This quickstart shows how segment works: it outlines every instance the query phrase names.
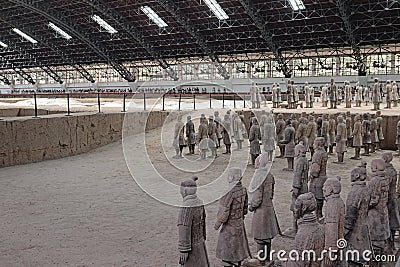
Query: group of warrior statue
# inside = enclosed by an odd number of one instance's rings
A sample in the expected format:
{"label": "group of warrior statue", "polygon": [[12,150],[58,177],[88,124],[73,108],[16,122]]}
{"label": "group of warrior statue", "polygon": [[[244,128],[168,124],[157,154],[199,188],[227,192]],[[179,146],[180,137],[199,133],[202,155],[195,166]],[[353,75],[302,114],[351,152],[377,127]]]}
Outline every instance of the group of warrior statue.
{"label": "group of warrior statue", "polygon": [[[371,101],[374,106],[374,110],[380,110],[380,104],[384,102],[382,95],[385,95],[386,108],[397,107],[400,102],[399,91],[396,81],[387,81],[382,91],[381,89],[381,85],[378,79],[375,79],[372,88],[360,85],[358,81],[353,89],[348,81],[345,82],[342,90],[339,90],[333,78],[330,83],[321,87],[320,96],[322,107],[328,107],[328,101],[330,105],[329,109],[336,109],[338,105],[340,105],[343,99],[346,108],[351,108],[354,101],[356,107],[361,107],[363,101],[367,106]],[[297,86],[293,80],[289,80],[287,86],[286,92],[287,98],[287,109],[296,109],[299,105],[299,94]],[[305,81],[304,88],[304,99],[305,97],[306,108],[313,108],[315,100],[315,88]],[[274,83],[272,86],[272,100],[273,108],[279,108],[283,102],[282,92],[278,84]]]}
{"label": "group of warrior statue", "polygon": [[[362,161],[350,172],[351,188],[345,204],[341,197],[341,177],[327,177],[328,156],[336,145],[337,163],[342,163],[347,148],[352,146],[356,148],[353,159],[360,159],[360,148],[364,147],[364,155],[367,156],[379,149],[383,136],[381,115],[379,111],[374,114],[365,114],[352,117],[350,113],[342,114],[316,116],[303,112],[298,119],[293,113],[285,122],[283,114],[278,114],[275,125],[272,114],[264,111],[259,119],[252,118],[249,138],[250,144],[263,140],[264,151],[259,150],[253,161],[255,168],[253,179],[262,181],[257,188],[250,188],[251,199],[248,198],[248,191],[242,184],[243,169],[235,167],[228,169],[228,178],[229,192],[220,199],[214,227],[219,233],[215,256],[221,260],[222,266],[242,266],[244,262],[263,266],[271,261],[271,246],[273,238],[281,234],[273,204],[275,180],[267,165],[272,159],[272,154],[277,144],[280,149],[280,156],[287,159],[288,166],[285,170],[293,170],[292,198],[290,209],[293,213],[294,248],[301,256],[303,251],[313,250],[318,256],[324,250],[329,250],[333,256],[322,258],[301,258],[295,261],[274,261],[275,266],[341,266],[345,263],[336,257],[343,248],[338,245],[338,240],[347,240],[347,249],[372,252],[371,261],[367,262],[365,258],[353,254],[346,260],[346,264],[352,266],[381,266],[381,262],[373,260],[380,255],[389,255],[395,250],[394,239],[396,231],[400,231],[399,199],[400,189],[397,180],[398,173],[391,162],[393,158],[392,152],[384,152],[381,157],[372,160],[370,168],[372,176],[367,184],[367,163]],[[178,215],[180,266],[210,266],[206,246],[206,214],[203,203],[196,194],[197,189],[196,176],[182,182],[180,192],[184,201]],[[198,137],[214,140],[218,143],[218,136],[214,130],[219,113],[215,113],[208,121],[202,116]],[[233,121],[239,122],[233,128],[229,112],[224,116],[223,129],[229,140],[233,135],[236,142],[241,139],[234,132],[244,128],[243,118],[235,113]],[[253,259],[250,250],[245,227],[245,218],[248,212],[253,212],[252,229],[253,237],[257,247],[257,257]],[[195,133],[189,116],[186,128],[186,136]],[[399,116],[396,144],[400,147],[400,116]],[[190,153],[194,152],[194,140],[189,147]],[[308,150],[311,155],[311,161],[306,157]],[[323,210],[324,201],[326,206],[324,215]],[[228,146],[225,153],[230,153]]]}

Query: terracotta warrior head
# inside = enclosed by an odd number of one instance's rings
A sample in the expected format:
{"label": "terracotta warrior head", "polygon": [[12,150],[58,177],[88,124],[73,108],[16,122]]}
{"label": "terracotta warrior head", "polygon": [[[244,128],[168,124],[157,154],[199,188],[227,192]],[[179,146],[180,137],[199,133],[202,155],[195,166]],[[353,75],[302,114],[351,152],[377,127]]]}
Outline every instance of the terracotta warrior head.
{"label": "terracotta warrior head", "polygon": [[356,116],[355,114],[355,121],[361,121],[361,116],[357,114]]}
{"label": "terracotta warrior head", "polygon": [[287,119],[286,122],[286,126],[291,126],[292,123],[291,119]]}
{"label": "terracotta warrior head", "polygon": [[228,170],[228,182],[230,185],[235,184],[241,181],[242,177],[242,172],[241,168],[235,167],[233,167]]}
{"label": "terracotta warrior head", "polygon": [[182,121],[182,115],[180,114],[178,114],[177,119],[177,121],[180,121],[178,122]]}
{"label": "terracotta warrior head", "polygon": [[306,154],[306,151],[304,145],[303,146],[302,142],[301,142],[295,146],[295,157],[298,157]]}
{"label": "terracotta warrior head", "polygon": [[370,119],[369,118],[369,114],[368,113],[364,113],[363,115],[363,119],[366,120]]}
{"label": "terracotta warrior head", "polygon": [[341,190],[340,176],[335,178],[328,178],[325,182],[323,186],[323,191],[324,197],[327,197],[333,194],[340,194]]}
{"label": "terracotta warrior head", "polygon": [[393,156],[392,152],[385,152],[384,154],[383,152],[382,158],[386,163],[390,163],[393,159]]}
{"label": "terracotta warrior head", "polygon": [[180,188],[180,192],[183,198],[189,195],[193,195],[196,194],[197,190],[197,186],[196,181],[199,179],[197,178],[199,177],[195,176],[182,182],[181,183]]}
{"label": "terracotta warrior head", "polygon": [[284,119],[283,118],[283,114],[281,113],[280,112],[277,116],[278,120]]}
{"label": "terracotta warrior head", "polygon": [[392,81],[388,80],[387,79],[386,84],[390,84],[391,82]]}
{"label": "terracotta warrior head", "polygon": [[377,111],[376,114],[377,117],[380,117],[381,115],[381,111]]}
{"label": "terracotta warrior head", "polygon": [[351,182],[361,181],[365,181],[367,177],[367,175],[366,168],[361,167],[357,167],[353,169],[351,173]]}
{"label": "terracotta warrior head", "polygon": [[314,148],[323,148],[325,143],[325,139],[322,137],[317,137],[314,141],[314,145],[313,143]]}
{"label": "terracotta warrior head", "polygon": [[339,115],[337,118],[337,119],[339,123],[343,123],[344,121],[344,119],[342,115]]}
{"label": "terracotta warrior head", "polygon": [[218,117],[219,115],[219,111],[215,111],[214,114],[215,117]]}
{"label": "terracotta warrior head", "polygon": [[317,205],[316,200],[314,194],[309,192],[309,193],[302,194],[299,196],[298,197],[295,202],[295,213],[297,214],[298,218],[302,218],[305,214],[307,214],[311,213],[316,210]]}
{"label": "terracotta warrior head", "polygon": [[371,170],[373,173],[376,172],[380,171],[384,171],[386,166],[385,161],[382,159],[374,159],[373,161],[372,159],[371,166]]}
{"label": "terracotta warrior head", "polygon": [[315,117],[313,115],[309,115],[308,118],[309,121],[315,121]]}
{"label": "terracotta warrior head", "polygon": [[328,114],[323,114],[322,116],[323,120],[327,120],[328,118]]}

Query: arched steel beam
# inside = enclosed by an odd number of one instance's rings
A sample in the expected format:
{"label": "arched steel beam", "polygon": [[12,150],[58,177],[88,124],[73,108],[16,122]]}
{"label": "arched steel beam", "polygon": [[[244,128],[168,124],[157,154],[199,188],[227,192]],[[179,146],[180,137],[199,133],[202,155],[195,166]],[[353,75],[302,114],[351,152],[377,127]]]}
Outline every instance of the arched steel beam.
{"label": "arched steel beam", "polygon": [[188,16],[180,11],[176,1],[170,0],[157,0],[158,3],[173,16],[178,23],[185,28],[186,32],[190,34],[196,41],[199,46],[205,51],[208,56],[216,65],[219,74],[225,79],[229,79],[230,77],[228,72],[222,64],[219,59],[219,58],[215,52],[207,43],[204,37],[196,30],[194,26],[190,24],[190,21]]}
{"label": "arched steel beam", "polygon": [[30,75],[22,69],[20,68],[12,68],[13,70],[25,80],[29,82],[30,84],[35,85],[36,83]]}
{"label": "arched steel beam", "polygon": [[167,72],[170,77],[176,81],[179,80],[175,72],[171,67],[167,61],[160,57],[160,55],[156,52],[152,46],[144,41],[144,37],[138,33],[135,27],[131,25],[129,21],[128,21],[116,10],[110,7],[101,0],[82,0],[82,2],[86,3],[94,8],[104,16],[108,18],[113,21],[117,25],[124,30],[125,33],[129,36],[137,43],[144,48],[149,55],[151,57]]}
{"label": "arched steel beam", "polygon": [[69,18],[68,20],[61,15],[47,6],[40,3],[42,2],[31,0],[9,0],[9,1],[22,6],[47,18],[52,21],[53,21],[66,30],[78,38],[82,41],[109,64],[126,80],[130,82],[135,82],[135,76],[122,64],[116,60],[113,56],[109,54],[106,48],[102,44],[95,40],[93,40],[85,33],[80,31]]}
{"label": "arched steel beam", "polygon": [[366,76],[366,66],[362,58],[359,46],[358,47],[357,38],[354,29],[351,23],[350,17],[351,9],[351,0],[336,0],[336,4],[338,8],[345,27],[347,38],[347,39],[351,46],[353,51],[353,55],[356,61],[358,70],[358,75],[361,76]]}
{"label": "arched steel beam", "polygon": [[238,0],[252,20],[254,24],[259,30],[264,40],[266,41],[269,48],[272,52],[279,65],[279,66],[286,78],[291,78],[292,71],[289,67],[286,60],[284,59],[277,43],[273,39],[272,35],[267,28],[267,24],[263,17],[258,13],[260,12],[255,12],[253,7],[249,0]]}

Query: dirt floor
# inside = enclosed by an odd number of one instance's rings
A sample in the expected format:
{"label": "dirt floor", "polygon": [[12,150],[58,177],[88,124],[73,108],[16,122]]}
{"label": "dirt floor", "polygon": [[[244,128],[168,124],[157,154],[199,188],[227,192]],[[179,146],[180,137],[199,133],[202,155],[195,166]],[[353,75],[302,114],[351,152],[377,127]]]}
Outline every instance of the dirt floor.
{"label": "dirt floor", "polygon": [[[149,158],[158,172],[173,185],[194,174],[200,176],[199,184],[203,185],[213,181],[223,173],[227,166],[227,162],[246,165],[248,157],[247,151],[234,151],[235,158],[220,154],[225,150],[219,149],[220,156],[213,162],[210,158],[204,162],[198,162],[198,155],[186,157],[190,166],[201,166],[204,170],[185,169],[184,160],[176,160],[171,158],[174,154],[171,136],[174,125],[168,124],[164,128],[151,131],[145,134],[146,148],[149,156],[138,153],[135,149],[143,144],[143,135],[126,137],[123,142],[117,142],[82,155],[61,159],[19,166],[8,167],[0,170],[0,217],[0,266],[130,266],[141,267],[178,266],[177,231],[176,227],[178,208],[170,205],[164,204],[145,193],[132,177],[125,161],[124,150],[129,167],[139,166],[134,172],[134,177],[151,178],[140,164],[143,158]],[[271,169],[276,181],[274,204],[282,231],[291,226],[292,218],[290,210],[292,173],[281,170],[286,166],[286,159],[275,159]],[[331,164],[336,158],[330,155],[328,163],[328,175],[332,177],[338,175],[342,177],[342,198],[345,200],[350,188],[350,172],[360,161],[348,160],[355,152],[349,148],[344,165]],[[218,234],[213,228],[218,208],[218,202],[212,202],[206,206],[207,218],[207,245],[211,266],[220,266],[220,261],[214,256]],[[294,240],[278,237],[273,242],[273,250],[289,249]],[[245,220],[251,250],[255,255],[256,249],[251,232],[252,213]],[[254,172],[254,167],[247,166],[244,175],[243,182],[247,187]],[[363,157],[369,164],[372,159],[380,157],[383,151],[379,151],[369,157]],[[396,168],[400,171],[400,162],[398,157],[393,160]],[[181,199],[176,190],[176,199]]]}

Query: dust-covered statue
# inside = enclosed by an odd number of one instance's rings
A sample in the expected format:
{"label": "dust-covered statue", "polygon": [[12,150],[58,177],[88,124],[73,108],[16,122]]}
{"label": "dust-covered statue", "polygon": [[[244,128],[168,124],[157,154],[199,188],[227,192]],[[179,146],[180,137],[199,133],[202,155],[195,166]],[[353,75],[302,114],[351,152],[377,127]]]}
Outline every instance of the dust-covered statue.
{"label": "dust-covered statue", "polygon": [[182,151],[184,146],[185,139],[184,141],[184,134],[185,130],[184,129],[185,125],[182,121],[182,117],[180,113],[177,117],[177,122],[176,120],[174,132],[173,146],[175,149],[176,155],[172,158],[178,159],[183,157],[182,155]]}
{"label": "dust-covered statue", "polygon": [[353,146],[355,149],[355,154],[351,159],[359,160],[360,158],[361,147],[363,146],[362,125],[361,121],[361,117],[360,115],[356,115],[355,117],[355,121],[353,131]]}
{"label": "dust-covered statue", "polygon": [[287,168],[283,169],[289,171],[293,171],[294,164],[294,160],[295,136],[295,131],[294,127],[292,127],[290,118],[286,122],[286,127],[284,133],[284,140],[280,141],[280,144],[284,144],[285,146],[285,157],[287,160]]}
{"label": "dust-covered statue", "polygon": [[191,116],[187,116],[186,131],[187,144],[189,149],[189,154],[195,154],[195,145],[196,141],[195,128],[194,124],[192,121],[192,120]]}
{"label": "dust-covered statue", "polygon": [[255,159],[261,154],[260,142],[261,140],[261,136],[260,125],[259,127],[257,118],[253,117],[252,120],[252,125],[250,129],[249,135],[250,147],[250,152],[252,164],[254,167],[255,163]]}
{"label": "dust-covered statue", "polygon": [[337,163],[343,163],[344,161],[344,154],[346,151],[347,131],[346,125],[342,116],[338,116],[337,120],[338,120],[336,135],[336,151],[338,160]]}

